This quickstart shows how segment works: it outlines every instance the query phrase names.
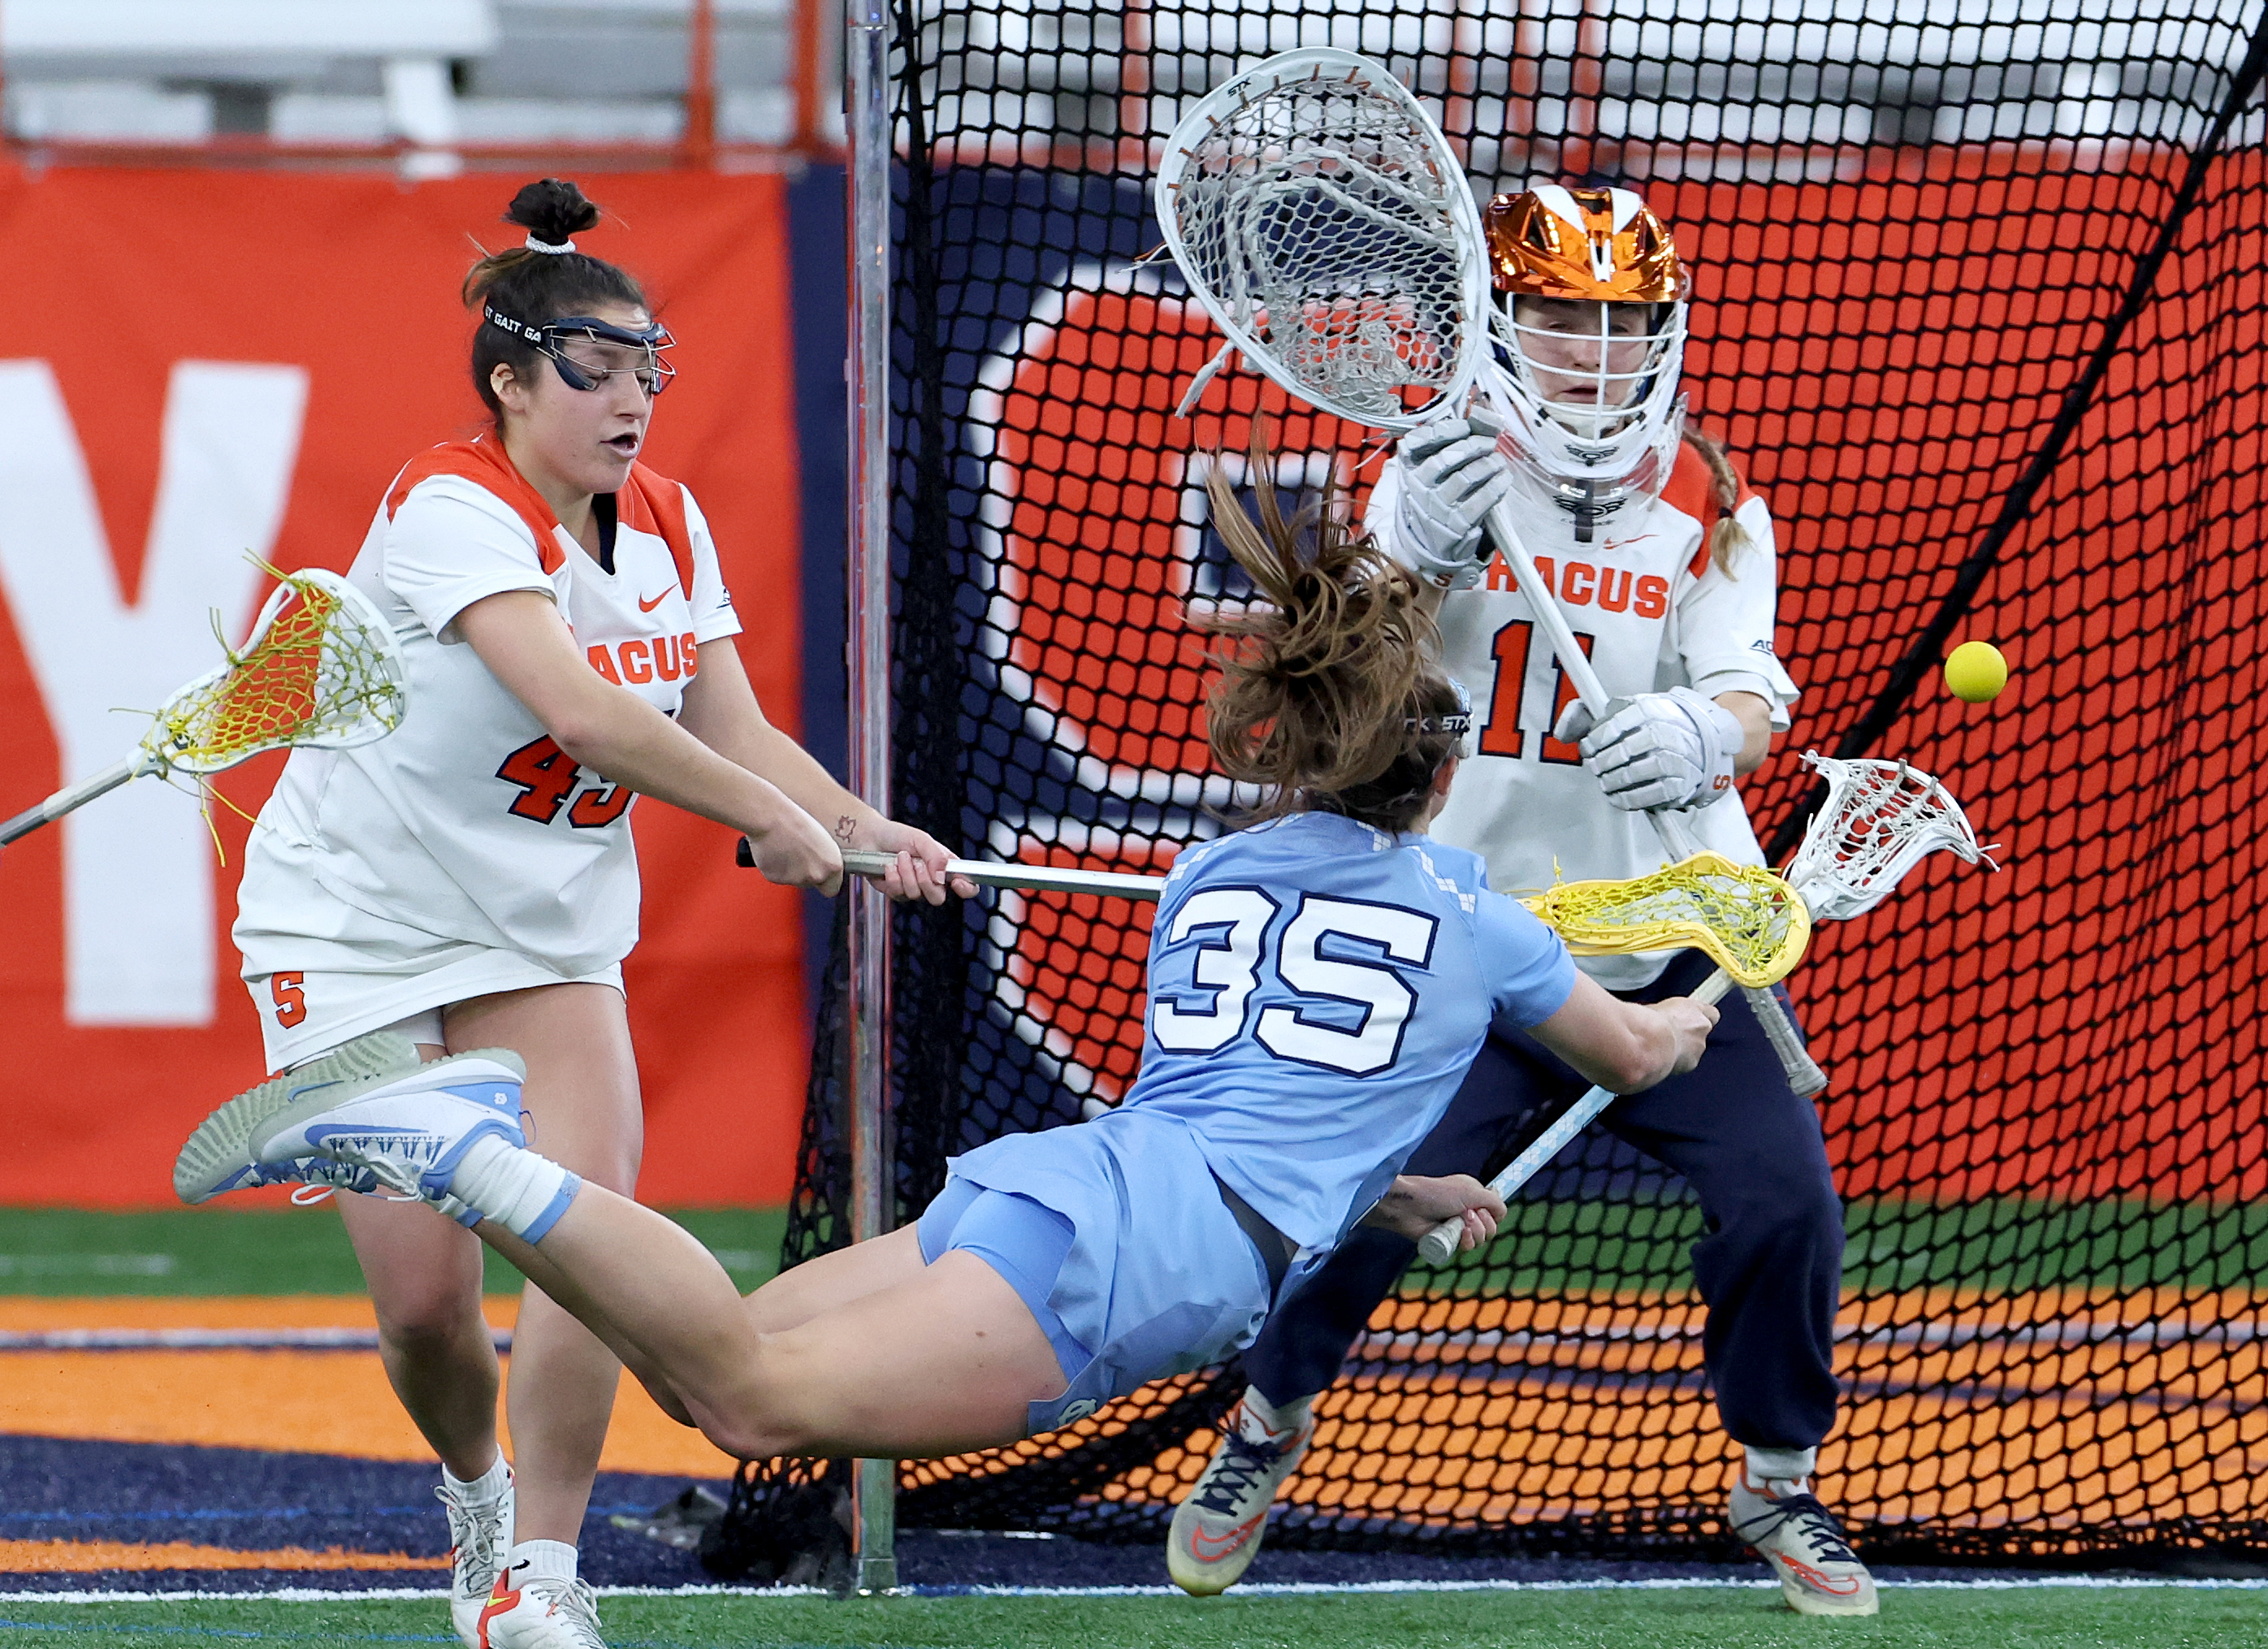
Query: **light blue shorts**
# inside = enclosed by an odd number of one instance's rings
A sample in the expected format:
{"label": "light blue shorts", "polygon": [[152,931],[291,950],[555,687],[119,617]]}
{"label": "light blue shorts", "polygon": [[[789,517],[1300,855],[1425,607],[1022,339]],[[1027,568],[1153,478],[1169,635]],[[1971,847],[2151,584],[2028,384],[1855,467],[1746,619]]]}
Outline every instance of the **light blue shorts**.
{"label": "light blue shorts", "polygon": [[1069,1385],[1060,1397],[1029,1405],[1028,1435],[1064,1425],[1152,1380],[1219,1363],[1253,1341],[1276,1292],[1261,1248],[1225,1200],[1193,1134],[1176,1118],[1121,1109],[1086,1123],[1005,1137],[949,1161],[948,1184],[921,1218],[917,1230],[925,1263],[954,1248],[976,1254],[1015,1287],[1050,1340]]}

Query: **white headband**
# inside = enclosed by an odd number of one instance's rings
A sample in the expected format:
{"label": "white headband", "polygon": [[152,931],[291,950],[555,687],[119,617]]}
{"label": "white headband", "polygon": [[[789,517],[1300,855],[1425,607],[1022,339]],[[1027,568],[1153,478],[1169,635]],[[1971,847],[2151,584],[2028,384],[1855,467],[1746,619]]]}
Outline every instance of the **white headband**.
{"label": "white headband", "polygon": [[575,244],[571,239],[557,245],[539,239],[531,232],[525,242],[526,247],[532,251],[549,254],[563,254],[576,251]]}

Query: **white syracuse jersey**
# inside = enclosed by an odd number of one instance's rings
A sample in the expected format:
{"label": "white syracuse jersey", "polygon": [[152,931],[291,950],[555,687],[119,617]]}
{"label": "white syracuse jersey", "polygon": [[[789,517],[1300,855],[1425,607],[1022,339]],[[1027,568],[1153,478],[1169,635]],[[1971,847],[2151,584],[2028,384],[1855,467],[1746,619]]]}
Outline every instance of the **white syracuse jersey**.
{"label": "white syracuse jersey", "polygon": [[482,597],[523,588],[551,597],[598,674],[674,716],[697,669],[697,646],[740,630],[706,524],[686,488],[637,465],[617,495],[611,572],[578,546],[492,439],[440,445],[409,463],[391,487],[348,576],[380,607],[402,644],[409,711],[390,737],[350,751],[295,750],[253,834],[236,924],[249,978],[277,964],[273,937],[311,931],[298,901],[325,895],[444,943],[471,944],[527,955],[564,977],[592,974],[620,961],[637,939],[640,888],[630,824],[633,794],[576,765],[455,632],[456,615]]}
{"label": "white syracuse jersey", "polygon": [[[1668,486],[1646,509],[1602,523],[1594,543],[1578,544],[1564,521],[1521,522],[1530,554],[1610,696],[1627,696],[1686,685],[1711,698],[1732,689],[1753,693],[1771,704],[1773,727],[1785,730],[1798,689],[1775,655],[1776,562],[1771,518],[1762,498],[1746,491],[1734,513],[1749,542],[1730,568],[1716,565],[1706,548],[1706,525],[1717,517],[1706,463],[1683,445]],[[1497,891],[1523,894],[1563,880],[1625,879],[1657,870],[1668,858],[1646,816],[1611,806],[1572,746],[1550,737],[1550,727],[1574,694],[1500,554],[1475,589],[1446,594],[1440,614],[1446,667],[1472,692],[1476,713],[1472,747],[1429,835],[1482,855]],[[1735,789],[1713,804],[1682,815],[1703,845],[1740,863],[1761,864],[1761,850]],[[1579,966],[1609,990],[1637,990],[1660,975],[1667,956],[1579,958]],[[1366,525],[1388,541],[1403,475],[1397,457],[1384,467],[1367,508]]]}

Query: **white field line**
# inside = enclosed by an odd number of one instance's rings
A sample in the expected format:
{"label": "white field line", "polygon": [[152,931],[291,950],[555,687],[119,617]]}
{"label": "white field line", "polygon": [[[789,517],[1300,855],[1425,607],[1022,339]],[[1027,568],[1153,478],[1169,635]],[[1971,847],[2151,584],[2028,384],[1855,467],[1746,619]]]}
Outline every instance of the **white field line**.
{"label": "white field line", "polygon": [[[161,1329],[82,1329],[0,1331],[0,1352],[77,1351],[197,1351],[236,1349],[328,1351],[376,1351],[379,1344],[376,1329],[329,1327],[217,1329],[179,1327]],[[492,1329],[492,1338],[497,1351],[510,1351],[512,1336],[511,1329]]]}
{"label": "white field line", "polygon": [[[1778,1589],[1777,1579],[1672,1578],[1631,1580],[1472,1581],[1389,1581],[1355,1583],[1253,1583],[1235,1587],[1235,1597],[1419,1594]],[[106,1603],[193,1601],[319,1602],[439,1599],[443,1589],[374,1588],[358,1591],[289,1587],[268,1592],[177,1591],[173,1592],[73,1591],[0,1592],[0,1603]],[[2113,1591],[2183,1590],[2268,1591],[2268,1580],[2118,1578],[2073,1576],[1964,1580],[1884,1580],[1883,1590],[2016,1591],[2061,1589]],[[972,1586],[923,1587],[917,1595],[1035,1598],[1182,1597],[1174,1586]],[[599,1597],[747,1598],[802,1599],[834,1595],[818,1587],[682,1586],[675,1587],[597,1587]]]}

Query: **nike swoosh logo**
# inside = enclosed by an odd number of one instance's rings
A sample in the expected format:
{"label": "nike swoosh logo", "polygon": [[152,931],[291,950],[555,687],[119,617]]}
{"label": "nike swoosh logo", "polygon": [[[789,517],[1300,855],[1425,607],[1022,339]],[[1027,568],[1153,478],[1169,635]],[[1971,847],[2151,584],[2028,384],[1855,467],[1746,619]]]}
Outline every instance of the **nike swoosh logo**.
{"label": "nike swoosh logo", "polygon": [[1217,1561],[1233,1553],[1244,1544],[1265,1517],[1265,1512],[1219,1536],[1210,1535],[1201,1529],[1192,1531],[1190,1543],[1193,1553],[1203,1562]]}
{"label": "nike swoosh logo", "polygon": [[1783,1561],[1813,1588],[1834,1596],[1856,1596],[1860,1593],[1862,1583],[1858,1577],[1833,1578],[1800,1560],[1783,1557]]}
{"label": "nike swoosh logo", "polygon": [[655,610],[668,597],[670,591],[666,588],[663,592],[650,600],[640,598],[637,604],[641,612],[649,614]]}

